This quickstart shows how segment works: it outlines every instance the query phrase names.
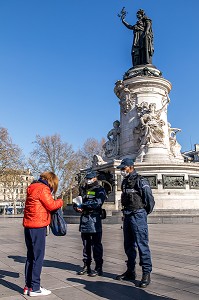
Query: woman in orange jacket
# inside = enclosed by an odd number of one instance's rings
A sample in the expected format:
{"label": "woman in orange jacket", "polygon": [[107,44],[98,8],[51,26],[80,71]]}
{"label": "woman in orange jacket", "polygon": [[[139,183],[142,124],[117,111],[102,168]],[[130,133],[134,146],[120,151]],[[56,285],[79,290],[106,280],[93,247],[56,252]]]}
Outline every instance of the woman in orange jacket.
{"label": "woman in orange jacket", "polygon": [[31,296],[39,296],[48,295],[52,292],[45,289],[40,286],[40,279],[43,262],[44,258],[45,250],[46,230],[51,220],[51,212],[63,206],[63,200],[61,199],[54,200],[51,193],[56,193],[58,186],[58,177],[54,173],[50,172],[43,172],[38,180],[29,185],[27,189],[27,196],[25,206],[23,222],[25,238],[25,242],[27,247],[27,257],[25,267],[25,280],[26,284],[24,288],[24,294]]}

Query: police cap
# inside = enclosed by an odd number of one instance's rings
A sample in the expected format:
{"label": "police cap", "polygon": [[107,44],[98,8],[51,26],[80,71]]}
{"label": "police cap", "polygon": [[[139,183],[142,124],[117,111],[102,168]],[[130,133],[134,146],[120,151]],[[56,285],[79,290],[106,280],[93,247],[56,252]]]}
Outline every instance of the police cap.
{"label": "police cap", "polygon": [[133,166],[134,164],[134,160],[129,158],[125,158],[120,162],[122,163],[118,166],[116,167],[119,169],[125,168],[125,167],[129,166]]}
{"label": "police cap", "polygon": [[97,177],[97,173],[94,171],[90,171],[86,174],[85,178],[88,179],[96,178]]}

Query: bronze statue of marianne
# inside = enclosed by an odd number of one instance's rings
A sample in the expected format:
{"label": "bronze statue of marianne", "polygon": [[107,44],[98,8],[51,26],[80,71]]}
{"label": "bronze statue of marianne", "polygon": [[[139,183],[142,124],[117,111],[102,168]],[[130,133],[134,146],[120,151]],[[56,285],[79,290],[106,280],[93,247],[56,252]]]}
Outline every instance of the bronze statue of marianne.
{"label": "bronze statue of marianne", "polygon": [[137,18],[138,20],[135,25],[131,25],[129,24],[125,21],[126,13],[125,8],[123,8],[120,15],[117,15],[121,18],[122,22],[128,29],[133,30],[134,34],[134,36],[131,54],[132,54],[132,62],[133,66],[141,65],[152,64],[152,57],[154,52],[153,41],[152,21],[145,14],[144,10],[140,9],[137,13]]}

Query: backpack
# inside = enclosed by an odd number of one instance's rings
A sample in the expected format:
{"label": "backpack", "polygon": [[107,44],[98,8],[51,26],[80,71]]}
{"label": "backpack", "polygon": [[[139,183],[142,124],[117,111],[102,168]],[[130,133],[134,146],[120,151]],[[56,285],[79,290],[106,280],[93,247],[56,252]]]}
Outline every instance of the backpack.
{"label": "backpack", "polygon": [[[153,211],[155,205],[155,201],[153,196],[152,193],[148,179],[140,175],[138,175],[138,184],[139,192],[145,205],[145,207],[144,207],[148,215],[149,214]],[[142,187],[144,187],[144,185],[148,186],[147,192],[145,195],[143,192]]]}
{"label": "backpack", "polygon": [[52,232],[55,236],[65,236],[67,232],[67,224],[65,220],[64,219],[63,214],[61,209],[59,209],[57,210],[52,212],[51,215],[51,219],[50,228]]}

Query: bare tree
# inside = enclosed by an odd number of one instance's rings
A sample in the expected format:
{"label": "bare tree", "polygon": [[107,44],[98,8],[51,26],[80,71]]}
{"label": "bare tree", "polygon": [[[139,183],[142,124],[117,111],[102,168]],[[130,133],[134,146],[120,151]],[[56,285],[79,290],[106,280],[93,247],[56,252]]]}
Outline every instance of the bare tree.
{"label": "bare tree", "polygon": [[103,150],[102,146],[105,142],[105,139],[101,139],[101,141],[97,141],[97,140],[93,138],[88,138],[83,145],[83,147],[75,153],[73,159],[70,163],[71,175],[69,183],[67,188],[65,191],[65,195],[67,202],[68,203],[72,203],[72,198],[77,196],[78,194],[78,184],[76,178],[77,178],[77,174],[79,174],[81,169],[91,168],[93,156],[94,154],[102,156],[103,152]]}
{"label": "bare tree", "polygon": [[91,167],[92,163],[93,156],[96,155],[103,156],[103,150],[102,146],[103,146],[105,142],[105,138],[102,138],[101,141],[99,141],[94,138],[90,138],[86,140],[83,146],[77,153],[77,154],[79,157],[81,168],[86,168]]}
{"label": "bare tree", "polygon": [[25,160],[22,154],[22,150],[15,144],[12,141],[11,137],[10,137],[6,128],[0,127],[0,191],[6,191],[5,193],[9,200],[10,199],[13,203],[14,209],[14,213],[16,213],[16,201],[18,197],[17,190],[21,183],[21,174],[24,172]]}
{"label": "bare tree", "polygon": [[51,171],[56,174],[59,178],[59,192],[63,192],[68,185],[70,185],[71,178],[73,173],[74,157],[74,152],[71,145],[64,143],[61,139],[60,135],[55,134],[51,136],[40,137],[42,136],[38,135],[37,134],[35,142],[34,141],[35,146],[34,150],[30,153],[29,164],[32,170],[33,174],[37,176],[41,173],[45,171]]}
{"label": "bare tree", "polygon": [[73,191],[77,184],[75,177],[79,173],[80,169],[86,168],[91,166],[92,159],[94,154],[102,155],[102,146],[105,142],[105,139],[103,139],[99,142],[93,138],[87,139],[82,148],[76,152],[73,151],[72,146],[67,143],[62,142],[60,135],[56,134],[51,136],[42,137],[38,134],[36,137],[34,150],[30,154],[29,165],[34,175],[37,176],[42,172],[46,171],[46,170],[54,172],[59,178],[59,189],[58,193],[66,193],[67,197],[67,202],[71,203]]}
{"label": "bare tree", "polygon": [[21,150],[18,146],[13,143],[11,137],[10,137],[6,128],[0,127],[0,175],[2,175],[3,174],[5,170],[9,169],[16,170],[22,169],[24,167],[25,161]]}

